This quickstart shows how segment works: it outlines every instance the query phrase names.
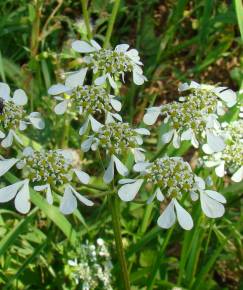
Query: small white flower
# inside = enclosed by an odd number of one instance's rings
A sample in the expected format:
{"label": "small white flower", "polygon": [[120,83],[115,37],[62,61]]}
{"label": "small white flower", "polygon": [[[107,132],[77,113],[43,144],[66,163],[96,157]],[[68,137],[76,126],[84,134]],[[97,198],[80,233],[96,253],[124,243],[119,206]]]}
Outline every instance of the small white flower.
{"label": "small white flower", "polygon": [[91,39],[90,43],[83,41],[77,40],[72,43],[72,47],[76,52],[87,54],[84,59],[85,62],[88,68],[92,69],[93,73],[101,76],[95,79],[95,85],[102,85],[108,80],[112,88],[117,89],[116,81],[115,83],[116,78],[122,76],[124,82],[124,74],[127,72],[132,72],[134,84],[141,85],[148,79],[143,75],[142,64],[137,49],[132,49],[128,50],[129,46],[128,44],[121,44],[116,46],[114,50],[108,49],[104,49],[95,41]]}
{"label": "small white flower", "polygon": [[179,102],[174,102],[161,106],[148,108],[146,113],[144,116],[144,122],[148,125],[153,125],[159,116],[164,116],[164,123],[169,123],[169,131],[162,136],[162,140],[164,143],[168,143],[172,141],[174,147],[179,149],[181,141],[186,140],[190,141],[195,148],[198,148],[200,143],[207,144],[208,151],[212,153],[221,151],[226,147],[222,136],[217,135],[221,126],[217,119],[221,115],[225,114],[225,107],[232,107],[236,102],[236,94],[231,90],[222,87],[218,88],[205,85],[200,85],[195,82],[191,82],[191,85],[183,84],[179,86],[179,91],[185,95],[179,98]]}
{"label": "small white flower", "polygon": [[30,210],[29,193],[29,182],[33,186],[36,191],[44,192],[46,196],[46,199],[49,204],[53,204],[53,196],[52,191],[53,187],[64,186],[64,194],[61,200],[60,210],[65,214],[71,214],[77,207],[77,199],[84,204],[88,206],[92,206],[93,202],[84,197],[75,190],[71,184],[74,174],[82,184],[88,184],[90,178],[88,174],[81,170],[71,167],[72,160],[69,153],[64,150],[50,150],[46,152],[42,151],[42,152],[35,151],[29,147],[23,151],[22,157],[18,158],[4,159],[0,159],[0,176],[2,176],[12,168],[16,163],[17,169],[23,169],[27,177],[24,180],[0,189],[0,202],[6,202],[14,198],[15,198],[15,206],[18,211],[22,213],[26,213]]}
{"label": "small white flower", "polygon": [[115,168],[121,176],[125,176],[128,174],[128,170],[126,167],[119,159],[120,156],[125,156],[130,151],[134,156],[135,161],[142,161],[146,158],[143,153],[144,149],[140,148],[143,142],[141,135],[149,135],[150,133],[147,129],[143,128],[134,129],[130,128],[129,123],[115,122],[110,122],[97,128],[97,133],[89,137],[81,144],[81,148],[85,153],[91,149],[95,151],[99,148],[105,150],[105,152],[109,157],[109,163],[103,178],[105,183],[109,183],[113,180]]}
{"label": "small white flower", "polygon": [[1,103],[0,118],[0,131],[0,139],[2,139],[1,143],[2,147],[7,148],[11,146],[14,140],[21,144],[23,143],[17,133],[18,131],[22,131],[26,129],[29,124],[33,125],[37,129],[44,129],[44,122],[41,118],[40,114],[37,112],[33,112],[27,115],[23,107],[23,106],[27,104],[27,97],[24,91],[20,89],[15,90],[12,98],[10,95],[10,89],[8,85],[4,83],[0,83],[0,99]]}

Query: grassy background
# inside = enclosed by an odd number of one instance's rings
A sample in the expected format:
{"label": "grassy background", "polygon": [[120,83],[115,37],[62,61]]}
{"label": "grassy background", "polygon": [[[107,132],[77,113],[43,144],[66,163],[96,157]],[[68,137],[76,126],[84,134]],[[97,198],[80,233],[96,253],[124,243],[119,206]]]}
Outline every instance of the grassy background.
{"label": "grassy background", "polygon": [[[243,59],[242,55],[243,39],[243,13],[241,1],[183,0],[172,1],[141,0],[137,1],[121,1],[110,44],[127,43],[139,50],[143,61],[145,74],[149,80],[144,87],[136,87],[130,84],[122,89],[124,104],[125,119],[137,125],[141,122],[145,108],[153,104],[168,102],[177,98],[177,87],[179,82],[191,79],[199,82],[212,83],[228,86],[237,91],[243,88]],[[202,170],[202,176],[211,175],[218,190],[226,195],[228,202],[225,216],[219,220],[209,220],[202,215],[200,208],[194,208],[193,216],[196,225],[192,231],[186,232],[177,227],[167,231],[158,229],[156,225],[159,209],[157,205],[146,206],[138,201],[130,204],[122,204],[122,222],[125,245],[133,289],[171,289],[177,286],[186,289],[243,289],[240,280],[242,272],[242,241],[240,220],[242,209],[241,200],[243,184],[230,184],[227,178],[224,182],[216,178],[212,170]],[[52,148],[57,144],[62,145],[62,131],[65,120],[55,117],[52,112],[54,104],[46,92],[50,85],[63,79],[63,73],[78,68],[82,60],[70,49],[71,40],[79,38],[87,39],[87,31],[83,20],[81,1],[61,0],[57,1],[45,0],[6,0],[0,2],[0,79],[9,83],[13,88],[18,87],[25,89],[30,97],[30,110],[39,110],[45,117],[47,125],[42,134],[27,132],[30,139],[46,148]],[[93,196],[97,195],[95,208],[91,211],[81,206],[73,216],[63,217],[55,207],[50,207],[36,193],[32,192],[32,201],[35,206],[28,216],[24,218],[15,212],[11,204],[0,206],[0,289],[77,289],[65,272],[65,266],[70,255],[74,257],[77,246],[86,239],[93,241],[102,236],[107,242],[112,253],[114,248],[113,234],[111,230],[111,221],[106,198],[98,198],[99,192],[89,192]],[[113,3],[107,0],[92,0],[89,5],[92,33],[102,44]],[[196,154],[186,143],[182,149],[176,151],[169,147],[167,154],[182,155],[195,167]],[[71,122],[69,146],[76,149],[79,157],[80,140],[77,133],[78,122]],[[160,127],[156,126],[150,139],[146,139],[146,147],[151,151],[159,150],[161,146],[155,138],[161,131]],[[97,165],[88,154],[87,160],[80,160],[78,156],[76,161],[88,167],[89,173],[97,175]],[[12,182],[15,177],[8,174],[0,183]],[[142,194],[142,202],[149,193],[149,188],[145,188]],[[118,272],[115,254],[114,255],[114,278]],[[225,116],[229,120],[236,117],[234,112]],[[114,289],[118,289],[119,282],[114,281]],[[12,155],[11,149],[7,154]]]}

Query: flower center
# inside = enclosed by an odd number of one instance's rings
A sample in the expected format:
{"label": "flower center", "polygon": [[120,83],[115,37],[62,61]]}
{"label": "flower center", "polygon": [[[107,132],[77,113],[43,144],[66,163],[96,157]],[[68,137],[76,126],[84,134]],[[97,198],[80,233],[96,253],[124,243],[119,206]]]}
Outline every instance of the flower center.
{"label": "flower center", "polygon": [[183,161],[181,158],[175,157],[169,157],[165,156],[165,157],[155,160],[150,167],[146,169],[145,178],[151,183],[159,186],[162,190],[166,190],[169,196],[174,197],[180,196],[182,191],[188,192],[192,190],[195,184],[194,177],[193,173],[188,163]]}
{"label": "flower center", "polygon": [[169,117],[170,122],[172,127],[176,130],[180,129],[181,131],[191,128],[198,135],[204,131],[207,125],[207,116],[215,112],[217,105],[217,96],[215,93],[205,90],[194,90],[189,96],[183,97],[186,99],[182,102],[175,102],[166,105],[162,107],[162,114]]}
{"label": "flower center", "polygon": [[100,113],[103,112],[111,111],[112,109],[111,105],[110,104],[110,99],[109,95],[106,91],[106,90],[100,87],[91,86],[85,85],[87,86],[79,86],[73,93],[71,97],[74,101],[75,105],[82,108],[84,112],[89,114],[93,114],[96,112]]}
{"label": "flower center", "polygon": [[19,125],[19,123],[23,118],[25,112],[22,106],[18,106],[11,100],[7,100],[9,101],[3,101],[2,104],[2,112],[0,115],[0,121],[2,121],[3,127],[6,129],[14,129],[18,127]]}
{"label": "flower center", "polygon": [[28,178],[33,182],[47,183],[51,185],[58,185],[66,183],[70,180],[70,172],[71,166],[66,160],[59,152],[54,150],[51,150],[46,152],[40,152],[36,151],[30,155],[25,157],[25,161],[26,165]]}
{"label": "flower center", "polygon": [[223,159],[230,165],[234,164],[237,168],[239,165],[239,167],[243,166],[243,140],[236,143],[232,143],[232,142],[227,144],[222,154],[222,159]]}
{"label": "flower center", "polygon": [[138,143],[137,138],[139,138],[138,134],[131,128],[130,127],[128,123],[110,123],[103,126],[98,134],[98,138],[100,141],[101,147],[109,151],[110,154],[121,154],[125,153],[129,149],[138,147]]}
{"label": "flower center", "polygon": [[101,71],[107,73],[116,74],[120,74],[126,72],[131,72],[133,69],[132,61],[129,58],[124,52],[118,52],[111,50],[102,49],[98,51],[90,54],[89,57],[90,57],[89,62],[92,69],[97,71]]}

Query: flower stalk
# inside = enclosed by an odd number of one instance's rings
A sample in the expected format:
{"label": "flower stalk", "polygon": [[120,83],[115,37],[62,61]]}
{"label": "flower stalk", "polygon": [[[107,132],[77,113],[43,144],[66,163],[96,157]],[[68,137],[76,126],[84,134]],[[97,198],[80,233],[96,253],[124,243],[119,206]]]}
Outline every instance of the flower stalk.
{"label": "flower stalk", "polygon": [[129,275],[127,267],[123,245],[122,240],[121,230],[120,217],[119,215],[120,211],[119,205],[119,201],[117,196],[109,196],[108,199],[112,217],[113,231],[114,231],[116,248],[118,259],[119,264],[121,272],[122,282],[122,288],[126,290],[131,290],[130,286]]}

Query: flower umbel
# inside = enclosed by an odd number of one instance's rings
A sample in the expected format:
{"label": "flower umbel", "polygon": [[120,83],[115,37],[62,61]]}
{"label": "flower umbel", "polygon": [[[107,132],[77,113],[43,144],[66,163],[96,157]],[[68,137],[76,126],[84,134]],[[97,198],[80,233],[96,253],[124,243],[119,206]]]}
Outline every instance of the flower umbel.
{"label": "flower umbel", "polygon": [[111,86],[116,90],[117,86],[115,80],[121,76],[124,82],[124,75],[128,72],[132,72],[133,76],[133,80],[136,85],[141,85],[147,80],[143,73],[141,66],[142,66],[139,55],[137,50],[135,49],[128,50],[129,46],[128,44],[121,44],[116,46],[114,50],[108,49],[103,49],[96,41],[92,40],[88,43],[89,42],[81,41],[77,40],[72,43],[72,48],[78,52],[87,54],[84,59],[85,63],[86,63],[88,68],[92,70],[94,74],[100,76],[95,79],[95,85],[102,85],[108,80]]}
{"label": "flower umbel", "polygon": [[218,135],[218,129],[220,128],[220,124],[217,119],[221,115],[225,114],[225,107],[232,107],[236,102],[236,96],[234,92],[225,88],[217,88],[206,85],[200,85],[192,81],[190,85],[184,84],[179,87],[179,91],[184,94],[179,99],[180,102],[174,102],[158,107],[153,107],[148,109],[144,117],[144,122],[149,125],[152,125],[157,119],[160,114],[164,117],[164,123],[169,123],[170,129],[167,133],[163,135],[162,139],[164,143],[168,143],[172,140],[175,148],[180,148],[180,142],[184,140],[190,140],[193,146],[197,148],[199,147],[199,143],[207,143],[211,148],[213,152],[218,152],[224,149],[225,145],[221,136]]}
{"label": "flower umbel", "polygon": [[122,185],[118,192],[120,198],[125,201],[130,201],[134,199],[144,182],[149,183],[154,186],[154,192],[148,200],[148,204],[156,198],[161,202],[163,201],[167,201],[167,206],[157,221],[159,226],[163,228],[169,228],[176,222],[176,216],[181,227],[189,231],[193,226],[193,221],[189,213],[182,207],[178,201],[183,200],[190,194],[192,200],[197,200],[199,195],[204,213],[209,217],[217,217],[222,216],[224,212],[224,207],[220,204],[226,202],[223,196],[215,191],[205,190],[205,185],[204,181],[193,173],[189,164],[179,157],[171,157],[165,156],[165,157],[157,159],[153,163],[145,162],[137,163],[134,167],[135,171],[140,172],[140,176],[136,179],[123,179],[118,182]]}
{"label": "flower umbel", "polygon": [[63,150],[35,151],[29,147],[23,151],[22,157],[18,158],[6,159],[0,160],[0,176],[4,175],[7,172],[16,164],[17,168],[23,170],[24,180],[0,189],[0,202],[6,202],[14,198],[15,198],[15,206],[18,211],[22,213],[27,213],[30,209],[30,203],[29,198],[30,194],[29,189],[29,183],[33,186],[36,191],[43,191],[46,195],[46,199],[49,204],[53,204],[53,195],[52,190],[58,187],[64,187],[64,194],[61,199],[60,210],[65,214],[70,214],[77,208],[77,199],[87,206],[92,206],[93,202],[84,197],[77,192],[72,185],[73,174],[75,174],[79,181],[84,184],[89,183],[89,175],[81,170],[72,167],[72,156],[68,152]]}
{"label": "flower umbel", "polygon": [[[231,178],[234,182],[241,182],[243,179],[243,119],[238,119],[240,120],[235,121],[230,124],[224,123],[224,127],[221,131],[221,134],[224,136],[226,145],[224,150],[216,154],[204,157],[206,167],[216,167],[215,170],[216,174],[220,177],[223,177],[228,169],[230,173],[234,173]],[[210,148],[204,147],[206,153],[210,154]]]}
{"label": "flower umbel", "polygon": [[39,113],[37,112],[33,112],[28,115],[24,108],[27,103],[27,96],[23,90],[19,89],[14,92],[13,97],[10,97],[10,89],[8,85],[4,83],[0,83],[0,100],[1,104],[0,119],[0,139],[4,139],[1,142],[2,147],[7,148],[11,146],[14,139],[19,143],[22,144],[22,139],[21,141],[20,137],[15,133],[19,131],[24,131],[27,127],[28,124],[32,124],[35,128],[40,129],[44,129],[44,123]]}
{"label": "flower umbel", "polygon": [[142,148],[140,148],[143,142],[141,135],[148,135],[150,134],[148,130],[143,128],[134,129],[130,127],[129,123],[115,122],[110,122],[100,127],[99,131],[97,133],[90,137],[82,143],[81,148],[85,153],[91,149],[96,150],[99,148],[104,150],[106,154],[110,157],[110,161],[107,169],[104,176],[104,180],[106,183],[110,183],[114,176],[114,164],[117,170],[122,176],[126,176],[128,174],[128,170],[124,164],[119,160],[117,156],[122,157],[126,155],[130,151],[134,156],[136,162],[141,161],[145,159]]}

